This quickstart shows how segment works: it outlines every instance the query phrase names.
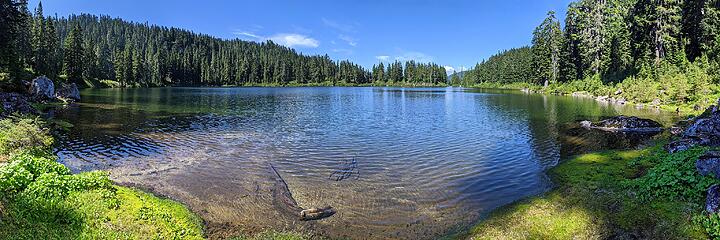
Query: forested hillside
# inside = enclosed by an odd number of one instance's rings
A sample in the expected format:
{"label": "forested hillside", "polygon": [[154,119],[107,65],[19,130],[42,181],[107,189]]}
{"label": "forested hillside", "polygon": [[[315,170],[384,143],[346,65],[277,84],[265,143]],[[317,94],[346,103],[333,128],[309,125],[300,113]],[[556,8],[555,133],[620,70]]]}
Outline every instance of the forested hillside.
{"label": "forested hillside", "polygon": [[382,63],[374,68],[372,73],[349,61],[332,61],[329,56],[308,56],[270,41],[259,43],[240,40],[227,40],[176,28],[129,22],[122,19],[84,14],[58,18],[45,16],[41,4],[35,8],[34,15],[29,11],[26,0],[3,0],[0,4],[0,42],[0,80],[11,81],[29,80],[33,76],[45,75],[51,78],[86,85],[104,85],[122,87],[250,85],[344,85],[377,84],[445,84],[448,79],[442,66],[435,64],[408,62],[403,67],[401,62],[392,63],[386,69]]}
{"label": "forested hillside", "polygon": [[[709,97],[718,93],[717,85],[720,80],[720,71],[718,66],[720,50],[720,0],[580,0],[570,4],[564,24],[559,23],[553,11],[534,31],[531,47],[503,52],[479,64],[466,77],[465,81],[476,84],[489,83],[523,83],[546,86],[546,91],[562,93],[584,91],[597,95],[612,95],[638,102],[659,102],[663,104],[706,103]],[[510,75],[506,72],[515,72]]]}

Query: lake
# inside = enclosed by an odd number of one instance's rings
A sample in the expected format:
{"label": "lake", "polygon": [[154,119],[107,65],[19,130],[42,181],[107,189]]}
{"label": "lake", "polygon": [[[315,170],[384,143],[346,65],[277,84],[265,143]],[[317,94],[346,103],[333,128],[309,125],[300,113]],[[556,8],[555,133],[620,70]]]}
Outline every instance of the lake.
{"label": "lake", "polygon": [[[183,202],[207,221],[209,236],[227,236],[243,231],[257,232],[269,229],[307,231],[328,237],[362,239],[372,238],[431,239],[465,230],[497,207],[547,190],[551,185],[544,172],[564,158],[583,152],[614,148],[635,147],[641,138],[619,134],[608,134],[579,128],[578,122],[623,114],[654,119],[668,125],[677,118],[673,114],[600,103],[593,99],[525,94],[518,91],[451,88],[359,88],[320,87],[316,88],[171,88],[82,90],[82,104],[59,110],[54,115],[73,124],[75,128],[59,137],[57,151],[61,162],[75,171],[108,170],[118,183],[139,187]],[[275,176],[270,165],[277,169],[300,207],[334,206],[338,213],[321,221],[301,222],[277,209],[272,193]]]}

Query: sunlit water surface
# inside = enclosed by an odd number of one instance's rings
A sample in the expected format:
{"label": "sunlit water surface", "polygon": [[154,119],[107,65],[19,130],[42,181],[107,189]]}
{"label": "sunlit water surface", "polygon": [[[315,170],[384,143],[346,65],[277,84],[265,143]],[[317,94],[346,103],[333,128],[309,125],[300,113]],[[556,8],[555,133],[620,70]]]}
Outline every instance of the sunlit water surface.
{"label": "sunlit water surface", "polygon": [[[638,143],[635,138],[578,129],[577,121],[624,114],[651,118],[667,124],[673,120],[673,116],[632,107],[602,104],[590,99],[522,94],[516,91],[476,90],[448,88],[155,88],[121,90],[111,89],[82,91],[83,104],[60,111],[57,116],[74,124],[72,131],[61,137],[57,150],[61,161],[75,171],[109,170],[117,182],[141,187],[186,203],[208,222],[210,236],[219,237],[235,234],[242,230],[256,232],[268,229],[305,231],[335,238],[409,238],[414,239],[435,238],[466,229],[493,209],[516,200],[547,190],[550,184],[543,172],[565,157],[590,150],[632,147]],[[277,209],[272,202],[272,184],[275,179],[269,164],[276,167],[301,207],[334,206],[338,213],[330,218],[314,222],[301,222]]]}

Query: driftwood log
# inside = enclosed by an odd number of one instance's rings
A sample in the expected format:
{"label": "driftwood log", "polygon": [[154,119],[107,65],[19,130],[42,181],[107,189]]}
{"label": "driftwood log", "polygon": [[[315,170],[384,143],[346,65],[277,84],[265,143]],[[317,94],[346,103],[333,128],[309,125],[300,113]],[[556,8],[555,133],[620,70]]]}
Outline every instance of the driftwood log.
{"label": "driftwood log", "polygon": [[273,197],[273,203],[280,209],[293,216],[297,216],[301,221],[320,220],[334,215],[337,212],[330,206],[319,208],[312,208],[304,209],[298,206],[289,189],[287,184],[274,166],[270,163],[270,167],[275,176],[275,180],[272,191]]}

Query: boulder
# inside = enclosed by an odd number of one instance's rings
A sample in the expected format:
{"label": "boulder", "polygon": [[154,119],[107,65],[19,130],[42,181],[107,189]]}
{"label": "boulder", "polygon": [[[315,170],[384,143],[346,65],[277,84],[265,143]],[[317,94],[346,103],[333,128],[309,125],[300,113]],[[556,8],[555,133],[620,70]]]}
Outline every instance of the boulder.
{"label": "boulder", "polygon": [[696,146],[708,146],[712,145],[711,141],[706,138],[700,138],[691,137],[687,138],[683,138],[670,142],[664,146],[665,150],[670,153],[674,153],[687,150]]}
{"label": "boulder", "polygon": [[30,84],[29,92],[31,97],[36,100],[42,101],[51,100],[55,98],[55,88],[53,82],[45,76],[41,76],[32,80]]}
{"label": "boulder", "polygon": [[55,96],[60,99],[64,101],[80,101],[80,93],[78,88],[76,84],[75,83],[71,83],[69,84],[61,84],[60,88],[58,88],[56,93]]}
{"label": "boulder", "polygon": [[617,116],[615,117],[609,118],[596,123],[585,121],[581,122],[581,126],[588,128],[597,129],[607,131],[636,132],[662,132],[662,125],[655,121],[649,119],[645,119],[632,116]]}
{"label": "boulder", "polygon": [[593,127],[593,123],[590,121],[584,120],[586,121],[581,121],[580,123],[581,127],[589,129]]}
{"label": "boulder", "polygon": [[0,93],[0,102],[2,105],[0,111],[0,116],[4,117],[10,115],[14,113],[27,114],[37,114],[37,110],[33,108],[26,96],[16,93]]}
{"label": "boulder", "polygon": [[698,173],[704,176],[709,175],[716,177],[720,177],[720,151],[709,151],[703,155],[698,158],[695,165]]}
{"label": "boulder", "polygon": [[695,146],[712,146],[710,147],[720,146],[720,112],[717,107],[714,106],[709,108],[702,114],[696,118],[690,120],[688,125],[678,139],[668,143],[665,147],[666,150],[671,153],[686,150]]}
{"label": "boulder", "polygon": [[705,211],[708,213],[717,213],[720,209],[720,185],[716,185],[718,184],[712,186],[708,189],[706,198]]}

